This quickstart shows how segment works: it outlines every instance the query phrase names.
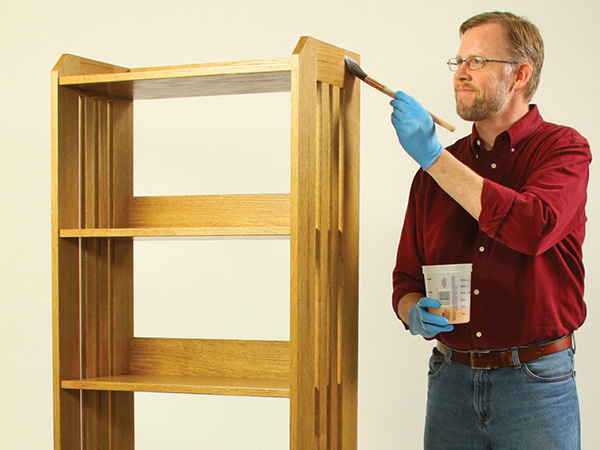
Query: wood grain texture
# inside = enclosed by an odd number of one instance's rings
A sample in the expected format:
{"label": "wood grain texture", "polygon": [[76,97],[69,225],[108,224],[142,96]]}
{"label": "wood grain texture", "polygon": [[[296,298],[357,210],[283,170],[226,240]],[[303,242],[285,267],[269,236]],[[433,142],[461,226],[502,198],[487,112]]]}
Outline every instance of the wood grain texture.
{"label": "wood grain texture", "polygon": [[60,238],[82,238],[105,237],[117,238],[138,237],[183,237],[206,236],[288,236],[290,233],[290,226],[274,227],[257,227],[203,227],[199,228],[193,227],[175,228],[171,227],[163,228],[120,228],[64,229],[60,230]]}
{"label": "wood grain texture", "polygon": [[225,340],[190,339],[135,338],[130,341],[130,374],[180,375],[211,377],[258,378],[270,378],[289,379],[290,374],[289,361],[289,342],[285,341]]}
{"label": "wood grain texture", "polygon": [[339,401],[342,415],[341,444],[340,449],[356,449],[358,420],[357,410],[358,400],[358,324],[359,302],[359,253],[360,153],[360,81],[353,77],[347,76],[344,83],[343,96],[343,107],[340,111],[340,138],[343,142],[343,154],[340,158],[340,192],[344,192],[340,197],[340,249],[341,257],[340,262],[339,319],[339,366],[338,381],[340,396]]}
{"label": "wood grain texture", "polygon": [[[261,341],[145,338],[133,338],[129,340],[130,361],[130,373],[110,376],[89,376],[82,379],[63,380],[62,387],[66,389],[81,389],[87,391],[86,395],[93,399],[105,394],[100,393],[114,391],[133,392],[137,391],[252,396],[281,397],[289,397],[290,364],[289,341]],[[99,400],[96,410],[102,406]]]}
{"label": "wood grain texture", "polygon": [[64,238],[180,236],[237,236],[290,235],[290,194],[237,194],[233,195],[170,196],[160,197],[130,197],[127,212],[120,213],[127,218],[118,221],[131,225],[126,228],[102,228],[89,224],[82,228],[60,230],[60,236]]}
{"label": "wood grain texture", "polygon": [[351,128],[358,125],[358,83],[345,71],[344,56],[359,57],[309,38],[302,38],[294,54],[292,74],[292,131],[291,318],[292,383],[291,388],[291,447],[295,449],[356,449],[357,388],[356,381],[358,338],[356,332],[358,323],[357,288],[358,259],[351,252],[358,252],[358,160],[359,133]]}
{"label": "wood grain texture", "polygon": [[338,47],[323,42],[310,37],[305,36],[300,39],[293,53],[294,54],[300,54],[304,49],[313,46],[316,52],[316,60],[317,80],[326,84],[336,86],[342,88],[345,82],[346,74],[345,62],[344,57],[347,55],[356,55]]}
{"label": "wood grain texture", "polygon": [[[84,377],[108,376],[128,372],[128,340],[133,334],[133,240],[89,239],[80,242],[80,290],[81,370]],[[130,101],[117,101],[81,95],[80,100],[79,200],[80,224],[85,227],[111,227],[115,222],[115,211],[123,211],[132,192],[132,137],[126,130],[114,130],[120,126],[114,122],[114,105],[131,114]],[[133,431],[110,425],[115,421],[114,414],[118,414],[121,420],[128,415],[133,421],[133,396],[124,394],[116,395],[111,392],[87,391],[82,394],[82,448],[106,448],[113,442],[119,442],[122,448],[133,448]],[[115,171],[115,163],[119,164],[120,170]]]}
{"label": "wood grain texture", "polygon": [[286,398],[290,396],[289,379],[281,379],[267,378],[263,379],[206,377],[195,376],[157,375],[119,375],[86,379],[63,380],[62,388],[68,390],[114,391],[131,392],[154,392],[192,394],[223,395],[267,397],[279,397]]}
{"label": "wood grain texture", "polygon": [[[53,329],[55,448],[133,448],[133,428],[124,425],[133,421],[133,395],[112,393],[81,395],[61,389],[61,381],[79,375],[80,370],[97,374],[108,374],[128,370],[125,340],[132,332],[132,245],[124,240],[114,245],[108,241],[93,241],[80,248],[77,242],[60,239],[60,229],[80,226],[84,222],[107,226],[123,223],[123,208],[132,191],[132,110],[130,101],[111,101],[82,96],[80,92],[60,86],[60,76],[120,72],[126,69],[64,54],[52,72],[52,230],[53,252]],[[85,339],[81,333],[80,322],[86,330]],[[80,312],[80,291],[84,293],[82,306]],[[113,271],[114,259],[120,267]],[[120,167],[116,172],[112,170],[115,163]],[[79,287],[83,279],[83,291]]]}
{"label": "wood grain texture", "polygon": [[108,96],[132,99],[151,99],[255,93],[280,92],[290,91],[290,72],[291,68],[290,57],[280,59],[203,64],[135,69],[113,74],[93,74],[78,76],[65,76],[60,78],[60,85],[76,87],[82,91],[93,92]]}
{"label": "wood grain texture", "polygon": [[159,228],[164,227],[182,228],[187,227],[198,228],[209,227],[289,227],[290,221],[290,194],[239,194],[235,195],[172,196],[160,197],[133,197],[130,201],[130,226],[145,228],[155,227]]}
{"label": "wood grain texture", "polygon": [[346,53],[309,38],[303,38],[294,53],[292,87],[292,204],[291,237],[292,272],[292,358],[291,423],[292,448],[356,448],[355,432],[347,427],[348,437],[342,435],[342,422],[355,422],[356,406],[350,395],[344,402],[344,388],[346,376],[341,363],[345,348],[357,348],[357,340],[342,341],[344,289],[344,234],[341,230],[350,223],[352,227],[358,226],[357,221],[347,221],[346,215],[358,213],[356,209],[346,209],[347,183],[357,183],[358,172],[347,173],[348,156],[346,147],[349,139],[356,149],[355,135],[344,135],[345,96],[338,87],[345,85],[346,74],[343,60]]}
{"label": "wood grain texture", "polygon": [[60,74],[69,73],[69,65],[63,56],[51,73],[52,86],[51,91],[52,115],[51,133],[52,197],[52,288],[53,374],[54,428],[54,448],[78,448],[81,442],[80,425],[80,396],[71,392],[62,390],[59,383],[63,379],[79,376],[80,365],[79,350],[79,301],[78,272],[79,250],[77,243],[62,240],[58,238],[59,228],[78,226],[77,192],[78,174],[78,133],[77,120],[72,119],[78,115],[78,96],[76,92],[59,87],[58,80]]}
{"label": "wood grain texture", "polygon": [[291,351],[290,448],[296,450],[316,448],[315,441],[315,370],[314,273],[315,237],[314,194],[315,185],[314,178],[316,143],[316,122],[317,51],[315,43],[303,38],[296,48],[292,60],[292,82],[291,199],[291,259],[290,300],[291,316],[290,339]]}

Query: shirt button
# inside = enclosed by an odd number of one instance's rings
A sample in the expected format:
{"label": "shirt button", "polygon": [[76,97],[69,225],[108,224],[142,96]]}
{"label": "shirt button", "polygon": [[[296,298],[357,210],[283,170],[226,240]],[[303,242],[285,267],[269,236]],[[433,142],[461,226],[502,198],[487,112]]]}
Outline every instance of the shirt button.
{"label": "shirt button", "polygon": [[476,143],[479,147],[481,144],[479,138],[476,142]]}
{"label": "shirt button", "polygon": [[483,252],[485,251],[485,247],[484,246],[480,246],[482,247],[479,247],[479,252]]}
{"label": "shirt button", "polygon": [[492,169],[496,169],[497,168],[497,164],[496,163],[492,163],[491,166]]}
{"label": "shirt button", "polygon": [[515,148],[511,148],[511,152],[514,153],[515,152]]}
{"label": "shirt button", "polygon": [[477,332],[476,335],[476,337],[481,338],[482,337],[482,333],[481,332]]}
{"label": "shirt button", "polygon": [[476,288],[473,292],[474,295],[479,295],[480,293],[481,292],[477,289]]}

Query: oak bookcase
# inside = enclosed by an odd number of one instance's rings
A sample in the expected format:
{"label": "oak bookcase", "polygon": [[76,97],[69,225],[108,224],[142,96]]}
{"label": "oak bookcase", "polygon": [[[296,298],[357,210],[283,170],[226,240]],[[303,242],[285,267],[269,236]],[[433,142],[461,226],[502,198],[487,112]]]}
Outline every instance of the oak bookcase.
{"label": "oak bookcase", "polygon": [[[134,449],[134,391],[290,398],[290,449],[356,449],[357,443],[358,264],[359,210],[359,136],[360,84],[345,70],[344,55],[359,61],[358,55],[309,37],[301,38],[290,58],[134,69],[120,67],[67,54],[62,56],[52,71],[52,219],[54,444],[56,449]],[[258,236],[262,235],[290,235],[290,341],[277,341],[151,338],[135,336],[133,326],[133,240],[141,236]],[[138,197],[133,196],[133,115],[135,100],[290,91],[291,95],[291,193]]]}

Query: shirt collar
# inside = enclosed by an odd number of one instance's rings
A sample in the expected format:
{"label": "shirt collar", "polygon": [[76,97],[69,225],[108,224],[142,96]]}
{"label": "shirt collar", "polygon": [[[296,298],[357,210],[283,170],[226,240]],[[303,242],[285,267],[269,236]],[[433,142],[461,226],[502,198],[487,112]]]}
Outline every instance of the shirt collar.
{"label": "shirt collar", "polygon": [[[530,105],[529,112],[507,130],[500,134],[496,139],[501,140],[508,139],[509,146],[516,147],[529,137],[543,122],[543,119],[540,114],[537,105]],[[470,140],[471,147],[475,152],[485,149],[483,142],[477,131],[475,124],[473,124]]]}

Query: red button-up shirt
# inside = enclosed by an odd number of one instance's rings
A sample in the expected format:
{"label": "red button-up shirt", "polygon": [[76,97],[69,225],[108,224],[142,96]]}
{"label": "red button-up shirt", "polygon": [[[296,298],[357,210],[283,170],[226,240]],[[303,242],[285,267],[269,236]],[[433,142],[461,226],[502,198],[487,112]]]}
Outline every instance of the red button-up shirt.
{"label": "red button-up shirt", "polygon": [[412,185],[393,276],[393,306],[396,313],[399,300],[409,292],[425,293],[422,265],[473,263],[471,290],[471,320],[468,324],[455,325],[453,332],[437,334],[436,338],[456,349],[501,349],[553,339],[572,332],[584,322],[586,315],[584,299],[584,267],[582,261],[582,248],[585,232],[585,202],[591,156],[588,141],[573,129],[545,122],[540,115],[536,106],[532,106],[528,114],[508,130],[497,137],[493,149],[487,152],[474,126],[473,133],[446,149],[484,178],[481,215],[478,222],[439,187],[433,178],[421,170],[416,174]]}

